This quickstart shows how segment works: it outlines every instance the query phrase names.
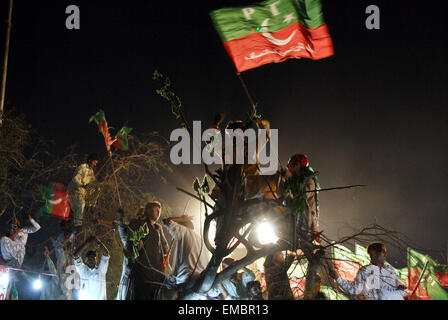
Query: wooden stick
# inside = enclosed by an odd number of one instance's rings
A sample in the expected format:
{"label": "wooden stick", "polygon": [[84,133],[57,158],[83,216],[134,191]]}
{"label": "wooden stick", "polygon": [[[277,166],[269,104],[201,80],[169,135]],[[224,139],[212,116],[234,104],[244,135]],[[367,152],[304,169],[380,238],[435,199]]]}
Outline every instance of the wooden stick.
{"label": "wooden stick", "polygon": [[213,206],[211,205],[207,202],[198,197],[193,194],[178,187],[176,187],[176,191],[177,190],[186,194],[205,204],[212,209],[213,209]]}
{"label": "wooden stick", "polygon": [[110,150],[109,153],[112,168],[113,172],[113,175],[115,180],[117,196],[118,196],[119,204],[120,208],[122,206],[121,201],[120,195],[119,193],[118,184],[115,171],[114,165],[112,157],[112,153]]}
{"label": "wooden stick", "polygon": [[13,0],[9,0],[9,10],[7,24],[6,39],[5,50],[3,67],[2,84],[1,92],[0,107],[0,126],[2,125],[3,121],[4,106],[5,100],[6,85],[7,73],[8,60],[9,54],[10,36],[12,24],[12,18]]}
{"label": "wooden stick", "polygon": [[305,191],[306,193],[310,193],[324,191],[339,190],[343,189],[347,189],[357,187],[366,187],[366,185],[349,185],[351,186],[336,187],[332,188],[318,189],[320,190],[314,189],[316,190]]}
{"label": "wooden stick", "polygon": [[238,72],[237,75],[247,96],[251,104],[252,108],[253,111],[256,112],[256,106],[252,97],[250,93],[242,76],[241,77],[241,73]]}
{"label": "wooden stick", "polygon": [[409,299],[411,299],[417,289],[418,288],[421,281],[426,270],[427,266],[429,262],[430,261],[427,261],[417,283],[413,291],[412,290],[412,294],[409,297]]}

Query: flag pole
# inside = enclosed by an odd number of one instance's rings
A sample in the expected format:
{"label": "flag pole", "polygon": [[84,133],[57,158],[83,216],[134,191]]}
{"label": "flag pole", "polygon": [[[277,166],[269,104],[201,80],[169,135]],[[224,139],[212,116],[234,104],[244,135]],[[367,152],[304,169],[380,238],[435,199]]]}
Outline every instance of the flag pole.
{"label": "flag pole", "polygon": [[415,293],[420,284],[421,281],[428,265],[429,261],[427,261],[420,276],[416,285],[414,289],[409,297],[410,300]]}
{"label": "flag pole", "polygon": [[[254,115],[256,115],[257,111],[256,105],[251,94],[250,93],[245,82],[245,81],[240,72],[235,73],[238,77],[245,92],[247,97],[248,97],[249,101],[251,104]],[[278,160],[281,167],[283,167],[282,163],[278,155]],[[264,128],[263,124],[261,124],[263,128]],[[270,140],[270,137],[268,137],[268,140]]]}
{"label": "flag pole", "polygon": [[119,191],[117,178],[116,176],[114,164],[112,156],[112,151],[109,151],[109,155],[111,163],[112,169],[113,170],[112,172],[114,177],[116,189],[117,194],[120,208],[122,206]]}
{"label": "flag pole", "polygon": [[10,36],[12,24],[12,18],[13,0],[9,0],[9,10],[7,23],[6,38],[5,50],[3,66],[2,83],[1,91],[0,106],[0,126],[2,126],[3,121],[4,105],[5,101],[6,83],[7,75],[7,71],[9,52]]}
{"label": "flag pole", "polygon": [[251,104],[252,108],[253,111],[256,112],[256,106],[252,97],[248,89],[243,77],[242,76],[240,72],[238,72],[236,73],[239,79],[246,94]]}

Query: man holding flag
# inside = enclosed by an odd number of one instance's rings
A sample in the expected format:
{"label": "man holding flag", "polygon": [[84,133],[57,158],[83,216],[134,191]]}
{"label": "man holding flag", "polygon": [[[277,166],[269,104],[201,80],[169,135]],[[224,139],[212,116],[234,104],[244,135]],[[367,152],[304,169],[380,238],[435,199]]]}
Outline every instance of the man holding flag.
{"label": "man holding flag", "polygon": [[70,195],[70,206],[73,212],[74,218],[74,227],[77,228],[81,227],[83,223],[83,217],[85,205],[85,201],[87,194],[86,187],[90,184],[96,181],[95,175],[93,170],[99,161],[99,156],[95,153],[91,153],[88,157],[87,162],[82,164],[77,168],[71,181],[68,188]]}

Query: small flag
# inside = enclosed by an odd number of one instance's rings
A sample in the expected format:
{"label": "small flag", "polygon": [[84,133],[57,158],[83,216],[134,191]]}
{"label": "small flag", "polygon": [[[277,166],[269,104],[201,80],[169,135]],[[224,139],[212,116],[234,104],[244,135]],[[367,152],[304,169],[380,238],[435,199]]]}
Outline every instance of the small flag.
{"label": "small flag", "polygon": [[117,149],[124,151],[128,150],[128,136],[132,129],[124,126],[125,127],[122,127],[115,137],[115,142],[113,142],[113,146]]}
{"label": "small flag", "polygon": [[13,279],[11,287],[10,296],[9,300],[19,300],[18,291],[14,280]]}
{"label": "small flag", "polygon": [[41,216],[53,216],[62,219],[66,220],[69,218],[70,210],[69,200],[70,196],[69,195],[68,190],[63,184],[59,183],[55,183],[47,187],[41,185],[40,189],[42,200],[46,200],[45,206],[41,210]]}
{"label": "small flag", "polygon": [[269,0],[239,8],[224,8],[210,12],[211,18],[227,52],[233,61],[237,71],[240,72],[274,62],[281,62],[290,58],[309,58],[315,60],[332,56],[334,52],[332,40],[323,18],[322,7],[320,0]]}
{"label": "small flag", "polygon": [[108,124],[105,118],[105,115],[103,110],[101,110],[98,112],[93,116],[89,119],[89,123],[93,122],[93,121],[98,125],[99,129],[99,130],[103,135],[105,139],[105,144],[108,151],[109,153],[111,150],[110,146],[115,142],[115,138],[114,140],[111,139],[109,131]]}

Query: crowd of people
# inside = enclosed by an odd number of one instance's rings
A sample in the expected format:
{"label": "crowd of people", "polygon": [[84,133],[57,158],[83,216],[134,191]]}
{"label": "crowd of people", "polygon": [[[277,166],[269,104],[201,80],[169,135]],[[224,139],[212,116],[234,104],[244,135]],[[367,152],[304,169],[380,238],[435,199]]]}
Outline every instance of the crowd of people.
{"label": "crowd of people", "polygon": [[[116,225],[123,247],[122,274],[114,297],[107,297],[106,277],[108,272],[110,256],[108,248],[94,235],[90,236],[80,245],[74,247],[74,240],[83,227],[83,217],[86,205],[87,186],[96,182],[94,169],[98,162],[98,155],[90,154],[86,162],[77,168],[68,188],[70,192],[71,219],[60,223],[61,233],[51,239],[57,263],[51,259],[50,251],[46,246],[44,254],[48,270],[52,276],[48,277],[39,297],[45,300],[104,300],[108,299],[127,300],[168,300],[178,298],[180,292],[189,288],[194,281],[206,269],[212,254],[204,247],[203,241],[194,228],[189,216],[172,217],[160,221],[162,205],[159,201],[152,201],[139,208],[135,217],[130,217],[122,208],[118,208]],[[287,271],[298,255],[294,253],[285,254],[282,250],[266,256],[263,267],[266,292],[262,290],[261,282],[250,268],[243,268],[215,286],[205,294],[196,294],[192,299],[207,300],[260,300],[264,299],[277,300],[294,300]],[[359,271],[354,282],[342,279],[333,268],[329,268],[329,274],[344,292],[353,295],[362,295],[367,299],[377,300],[402,299],[406,289],[400,282],[394,270],[385,264],[386,248],[382,243],[374,243],[367,248],[371,258],[370,265],[362,267]],[[40,230],[40,226],[30,215],[25,222],[15,216],[9,221],[10,233],[2,237],[0,243],[1,247],[0,264],[20,271],[26,252],[27,236]],[[291,176],[308,176],[305,190],[315,190],[319,186],[305,155],[295,155],[290,158],[285,174],[284,190],[295,191]],[[305,216],[298,217],[300,225],[305,225],[311,236],[318,235],[318,204],[314,193],[305,193],[302,201],[305,205]],[[230,267],[235,261],[229,257],[222,260],[222,270]],[[371,285],[369,276],[372,272],[379,275],[375,285]],[[318,236],[314,236],[313,241],[319,242]],[[165,238],[169,235],[171,243]]]}

